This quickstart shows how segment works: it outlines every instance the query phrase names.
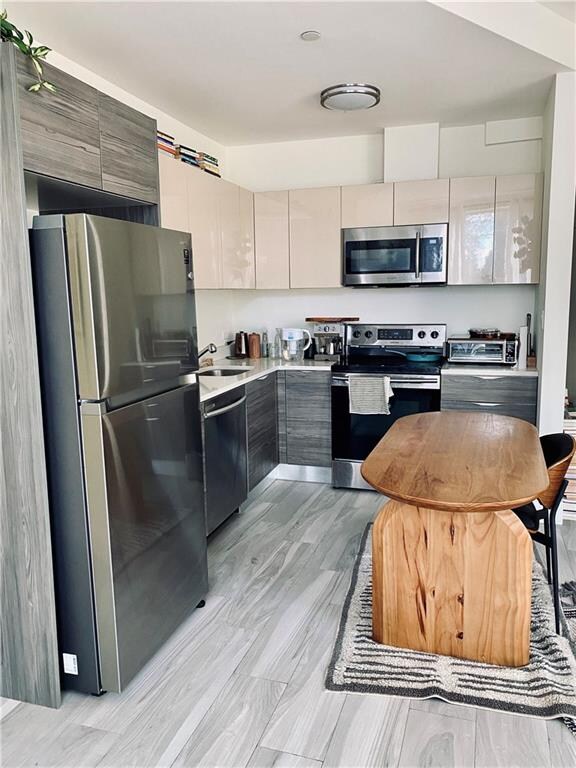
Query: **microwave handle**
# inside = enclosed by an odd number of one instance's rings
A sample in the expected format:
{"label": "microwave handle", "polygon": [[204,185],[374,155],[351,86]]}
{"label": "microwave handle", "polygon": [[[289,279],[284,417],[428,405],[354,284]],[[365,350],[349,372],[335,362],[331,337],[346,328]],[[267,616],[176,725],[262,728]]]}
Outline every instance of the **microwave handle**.
{"label": "microwave handle", "polygon": [[416,230],[416,241],[415,264],[415,274],[416,280],[420,278],[420,230]]}

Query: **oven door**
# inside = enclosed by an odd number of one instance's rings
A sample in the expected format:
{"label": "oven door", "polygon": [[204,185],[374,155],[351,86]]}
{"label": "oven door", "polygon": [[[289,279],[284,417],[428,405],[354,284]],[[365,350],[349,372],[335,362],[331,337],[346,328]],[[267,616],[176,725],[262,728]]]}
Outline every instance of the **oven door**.
{"label": "oven door", "polygon": [[372,488],[361,478],[360,465],[396,420],[406,415],[440,410],[440,376],[391,377],[391,383],[394,394],[389,403],[390,415],[371,415],[351,414],[349,407],[349,377],[355,374],[333,374],[331,390],[332,406],[332,482],[334,487],[363,488]]}
{"label": "oven door", "polygon": [[392,284],[410,284],[420,282],[418,263],[419,253],[420,228],[411,226],[381,228],[380,227],[344,229],[342,233],[343,251],[343,270],[342,281],[344,286],[368,286]]}

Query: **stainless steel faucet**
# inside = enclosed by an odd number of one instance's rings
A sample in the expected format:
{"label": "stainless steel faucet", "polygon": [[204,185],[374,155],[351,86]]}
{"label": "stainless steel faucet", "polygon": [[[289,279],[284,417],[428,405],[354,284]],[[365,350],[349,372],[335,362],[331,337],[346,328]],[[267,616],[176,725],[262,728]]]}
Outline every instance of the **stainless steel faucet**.
{"label": "stainless steel faucet", "polygon": [[213,343],[209,343],[206,347],[202,348],[198,353],[198,358],[202,357],[205,354],[209,352],[209,353],[213,354],[217,352],[217,346]]}

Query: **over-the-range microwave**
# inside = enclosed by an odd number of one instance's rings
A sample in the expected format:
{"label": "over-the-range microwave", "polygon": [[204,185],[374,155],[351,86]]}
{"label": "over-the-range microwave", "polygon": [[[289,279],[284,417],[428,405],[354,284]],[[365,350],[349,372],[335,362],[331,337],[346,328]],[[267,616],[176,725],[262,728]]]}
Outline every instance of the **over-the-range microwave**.
{"label": "over-the-range microwave", "polygon": [[428,224],[416,226],[350,228],[342,230],[342,282],[343,286],[366,287],[430,284],[445,284],[447,277],[447,250],[448,224]]}

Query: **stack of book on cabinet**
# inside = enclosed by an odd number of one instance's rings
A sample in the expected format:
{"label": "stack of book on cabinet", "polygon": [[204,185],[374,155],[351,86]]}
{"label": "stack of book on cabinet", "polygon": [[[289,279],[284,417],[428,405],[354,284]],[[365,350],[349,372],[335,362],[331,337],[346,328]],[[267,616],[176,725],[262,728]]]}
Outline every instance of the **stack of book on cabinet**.
{"label": "stack of book on cabinet", "polygon": [[220,173],[218,163],[218,159],[205,153],[200,153],[200,166],[203,170],[216,176],[220,177]]}
{"label": "stack of book on cabinet", "polygon": [[[574,455],[566,476],[568,483],[563,507],[565,512],[571,515],[576,515],[576,454]],[[564,432],[570,434],[576,439],[576,411],[567,411],[564,423]]]}
{"label": "stack of book on cabinet", "polygon": [[218,159],[214,157],[181,144],[179,147],[179,156],[181,161],[185,163],[199,168],[213,175],[220,177]]}
{"label": "stack of book on cabinet", "polygon": [[157,146],[158,150],[167,154],[173,157],[178,157],[178,146],[175,142],[174,137],[160,131],[157,131]]}
{"label": "stack of book on cabinet", "polygon": [[184,145],[179,145],[179,152],[180,160],[185,163],[196,167],[200,167],[200,153],[195,150]]}

